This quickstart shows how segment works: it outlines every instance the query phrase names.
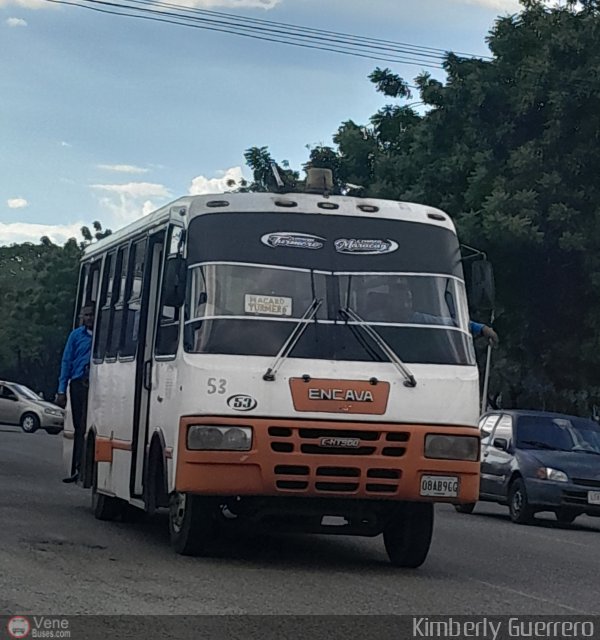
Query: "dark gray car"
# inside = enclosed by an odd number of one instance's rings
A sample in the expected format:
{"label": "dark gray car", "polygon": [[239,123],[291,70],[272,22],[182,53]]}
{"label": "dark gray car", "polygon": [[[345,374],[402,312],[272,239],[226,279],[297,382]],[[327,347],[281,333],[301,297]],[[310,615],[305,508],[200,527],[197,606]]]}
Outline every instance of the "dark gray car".
{"label": "dark gray car", "polygon": [[[553,511],[560,523],[571,523],[578,515],[600,516],[600,425],[592,420],[557,413],[509,410],[489,412],[480,419],[481,441],[481,466],[480,501],[491,501],[508,505],[512,522],[529,523],[537,512]],[[476,504],[456,505],[457,512],[471,513]]]}

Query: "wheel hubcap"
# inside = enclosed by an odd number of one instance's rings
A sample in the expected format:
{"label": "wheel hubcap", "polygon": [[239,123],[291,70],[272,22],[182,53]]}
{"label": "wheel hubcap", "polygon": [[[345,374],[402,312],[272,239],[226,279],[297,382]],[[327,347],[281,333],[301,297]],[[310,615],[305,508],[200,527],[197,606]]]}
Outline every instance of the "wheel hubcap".
{"label": "wheel hubcap", "polygon": [[523,497],[521,492],[520,491],[516,491],[513,497],[513,510],[516,515],[519,515],[522,509],[523,503]]}
{"label": "wheel hubcap", "polygon": [[186,495],[182,493],[177,493],[171,498],[170,511],[170,517],[173,530],[177,533],[181,531],[185,515],[186,501]]}
{"label": "wheel hubcap", "polygon": [[24,419],[23,423],[23,427],[27,430],[31,430],[34,426],[34,419],[28,416]]}

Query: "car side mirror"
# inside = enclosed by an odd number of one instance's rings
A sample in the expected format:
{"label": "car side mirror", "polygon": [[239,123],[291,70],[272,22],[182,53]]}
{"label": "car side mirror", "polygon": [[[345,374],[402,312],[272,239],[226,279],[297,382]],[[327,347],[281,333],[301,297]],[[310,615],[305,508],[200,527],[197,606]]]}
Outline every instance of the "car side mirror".
{"label": "car side mirror", "polygon": [[508,440],[505,438],[494,438],[493,442],[493,446],[498,449],[500,450],[507,451],[508,449]]}
{"label": "car side mirror", "polygon": [[471,285],[470,300],[474,308],[480,310],[490,310],[494,308],[495,292],[495,284],[492,264],[486,260],[473,261],[471,272]]}
{"label": "car side mirror", "polygon": [[186,260],[181,256],[177,255],[172,257],[167,258],[165,265],[164,283],[163,290],[163,304],[167,306],[179,307],[185,302],[186,287],[187,269]]}

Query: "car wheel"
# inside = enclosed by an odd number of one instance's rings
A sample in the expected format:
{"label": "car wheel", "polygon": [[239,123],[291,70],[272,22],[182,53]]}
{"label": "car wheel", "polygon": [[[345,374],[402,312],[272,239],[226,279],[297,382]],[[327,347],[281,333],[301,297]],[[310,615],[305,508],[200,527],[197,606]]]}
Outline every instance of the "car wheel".
{"label": "car wheel", "polygon": [[51,435],[56,435],[62,432],[62,428],[45,428],[46,432]]}
{"label": "car wheel", "polygon": [[108,496],[97,491],[97,466],[95,463],[94,467],[92,489],[92,510],[96,519],[107,521],[111,521],[116,519],[121,515],[124,502],[114,496]]}
{"label": "car wheel", "polygon": [[422,565],[428,555],[433,531],[434,517],[434,505],[430,503],[407,503],[399,506],[392,517],[383,530],[384,545],[390,561],[394,566],[408,568],[416,568]]}
{"label": "car wheel", "polygon": [[208,547],[216,535],[217,523],[217,512],[218,504],[214,498],[187,493],[176,492],[171,495],[169,510],[169,526],[171,543],[176,552],[182,555],[197,556],[207,555]]}
{"label": "car wheel", "polygon": [[467,514],[472,514],[476,505],[476,503],[467,503],[465,504],[458,504],[454,505],[455,509],[458,513]]}
{"label": "car wheel", "polygon": [[556,517],[558,522],[562,524],[572,524],[579,514],[576,512],[570,511],[566,509],[561,509],[556,512]]}
{"label": "car wheel", "polygon": [[521,524],[526,524],[531,522],[533,518],[534,512],[529,504],[524,481],[520,478],[516,478],[510,486],[509,495],[509,510],[511,519],[514,523]]}
{"label": "car wheel", "polygon": [[40,423],[38,416],[32,413],[25,413],[21,418],[20,423],[23,431],[27,433],[33,433],[39,429]]}

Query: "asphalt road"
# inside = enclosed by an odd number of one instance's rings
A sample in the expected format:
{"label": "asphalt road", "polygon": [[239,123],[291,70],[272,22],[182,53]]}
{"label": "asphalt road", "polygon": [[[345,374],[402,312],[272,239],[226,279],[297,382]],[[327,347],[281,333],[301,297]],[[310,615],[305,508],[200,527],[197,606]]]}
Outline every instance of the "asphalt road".
{"label": "asphalt road", "polygon": [[550,514],[542,516],[534,527],[513,525],[502,507],[479,504],[474,515],[461,515],[445,505],[437,508],[435,533],[429,557],[419,570],[398,570],[389,566],[381,539],[315,536],[266,536],[258,547],[247,541],[223,540],[213,558],[179,557],[169,548],[166,519],[163,514],[139,525],[96,521],[89,510],[89,491],[61,483],[61,437],[40,432],[29,436],[12,427],[0,427],[0,611],[38,614],[393,614],[446,615],[600,614],[600,520],[581,516],[572,526],[559,526]]}

